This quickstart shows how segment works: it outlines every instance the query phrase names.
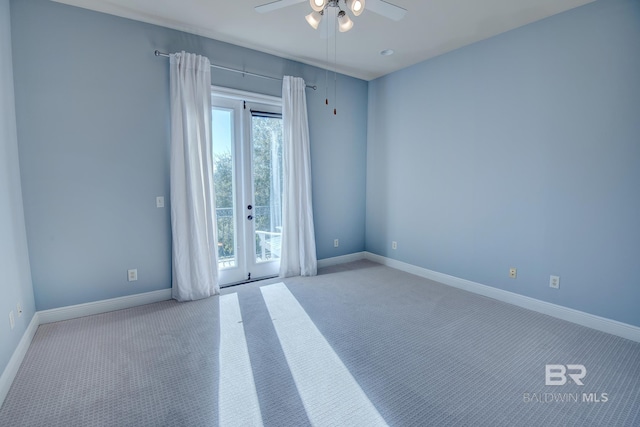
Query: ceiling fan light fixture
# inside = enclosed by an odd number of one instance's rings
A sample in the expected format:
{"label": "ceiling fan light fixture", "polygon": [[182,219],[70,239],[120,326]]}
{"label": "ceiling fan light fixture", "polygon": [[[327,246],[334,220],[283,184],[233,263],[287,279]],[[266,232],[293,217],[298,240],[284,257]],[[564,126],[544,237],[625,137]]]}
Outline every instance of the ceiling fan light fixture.
{"label": "ceiling fan light fixture", "polygon": [[322,15],[320,12],[314,11],[304,17],[306,20],[312,28],[317,30],[318,27],[322,19]]}
{"label": "ceiling fan light fixture", "polygon": [[355,16],[358,16],[364,11],[365,7],[365,0],[347,0],[346,2],[347,6]]}
{"label": "ceiling fan light fixture", "polygon": [[344,11],[340,11],[338,14],[338,27],[340,32],[346,32],[352,29],[354,24],[352,20],[349,17]]}
{"label": "ceiling fan light fixture", "polygon": [[310,0],[310,4],[312,9],[317,12],[321,12],[325,8],[327,4],[327,0]]}

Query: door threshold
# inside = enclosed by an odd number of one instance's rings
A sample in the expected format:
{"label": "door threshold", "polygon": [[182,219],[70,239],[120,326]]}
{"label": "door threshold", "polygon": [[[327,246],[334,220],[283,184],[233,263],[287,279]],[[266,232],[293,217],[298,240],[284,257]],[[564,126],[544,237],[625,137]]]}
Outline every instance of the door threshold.
{"label": "door threshold", "polygon": [[260,281],[271,279],[279,277],[279,275],[271,275],[273,276],[268,276],[247,280],[245,280],[228,284],[222,285],[219,287],[222,289],[228,288],[240,285],[247,284]]}

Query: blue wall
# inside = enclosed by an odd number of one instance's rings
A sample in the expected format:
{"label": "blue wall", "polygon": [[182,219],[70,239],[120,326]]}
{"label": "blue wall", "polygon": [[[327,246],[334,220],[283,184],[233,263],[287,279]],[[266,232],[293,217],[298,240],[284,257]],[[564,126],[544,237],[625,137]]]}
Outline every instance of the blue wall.
{"label": "blue wall", "polygon": [[[0,374],[3,372],[35,313],[34,299],[31,281],[20,179],[14,98],[11,43],[10,6],[8,0],[0,0],[0,292]],[[8,316],[10,311],[14,313],[15,325],[12,331]],[[23,315],[18,317],[17,304],[22,304]]]}
{"label": "blue wall", "polygon": [[[638,0],[601,0],[585,6],[504,34],[370,82],[339,76],[340,93],[337,118],[324,105],[324,90],[308,91],[314,188],[314,214],[319,259],[367,250],[423,267],[639,326],[640,285],[635,273],[640,247],[640,193],[636,188],[640,178],[640,78],[640,6]],[[155,196],[168,194],[168,59],[152,56],[154,48],[167,52],[182,50],[204,54],[219,64],[276,76],[290,73],[320,86],[324,80],[324,70],[205,38],[43,0],[11,1],[12,43],[22,189],[36,308],[41,310],[170,287],[170,230],[168,209],[155,209]],[[213,71],[212,84],[279,96],[280,83]],[[551,290],[547,285],[551,274],[561,275],[561,290]],[[28,280],[22,267],[23,284],[16,287],[29,304]],[[126,282],[126,269],[138,267],[139,281]],[[508,279],[507,270],[517,266],[518,279]],[[399,242],[398,251],[390,250],[391,239]],[[5,193],[17,194],[15,181]],[[333,238],[340,238],[341,248],[333,248]]]}
{"label": "blue wall", "polygon": [[[44,0],[11,1],[11,10],[17,119],[25,214],[36,306],[40,310],[170,288],[170,228],[169,209],[156,209],[155,196],[168,196],[169,92],[168,59],[153,56],[155,48],[168,53],[183,50],[205,55],[217,64],[273,76],[292,75],[303,77],[307,83],[322,85],[324,70],[209,39]],[[326,258],[364,250],[366,160],[367,82],[339,75],[341,114],[335,118],[324,104],[324,90],[307,91],[310,120],[315,221],[318,259]],[[282,83],[213,70],[211,84],[279,96]],[[126,270],[138,268],[138,282],[127,282]],[[333,238],[340,238],[341,248],[333,249]]]}
{"label": "blue wall", "polygon": [[[640,254],[640,1],[602,0],[478,43],[370,82],[368,132],[366,250],[422,267],[612,319],[640,326],[640,277],[638,273]],[[560,290],[549,289],[549,275],[560,275]],[[510,266],[519,268],[517,280],[507,278]],[[391,240],[398,241],[398,250],[391,250]]]}

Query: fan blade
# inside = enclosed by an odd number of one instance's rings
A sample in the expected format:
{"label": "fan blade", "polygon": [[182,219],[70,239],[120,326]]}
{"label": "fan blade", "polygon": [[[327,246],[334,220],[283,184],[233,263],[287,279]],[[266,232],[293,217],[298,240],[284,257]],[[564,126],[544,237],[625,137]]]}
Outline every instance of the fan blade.
{"label": "fan blade", "polygon": [[406,14],[407,10],[401,7],[394,5],[383,0],[366,0],[366,6],[365,11],[367,10],[396,21],[400,21]]}
{"label": "fan blade", "polygon": [[286,7],[300,3],[304,2],[306,0],[277,0],[272,2],[255,7],[255,11],[259,13],[266,13],[280,9]]}

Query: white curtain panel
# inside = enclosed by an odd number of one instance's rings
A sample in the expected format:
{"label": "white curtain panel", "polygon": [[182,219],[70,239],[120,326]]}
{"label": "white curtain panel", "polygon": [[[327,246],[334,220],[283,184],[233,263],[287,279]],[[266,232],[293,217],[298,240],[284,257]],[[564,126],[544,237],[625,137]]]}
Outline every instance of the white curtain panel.
{"label": "white curtain panel", "polygon": [[213,163],[211,141],[211,96],[210,63],[208,59],[198,55],[183,52],[170,55],[171,136],[170,175],[172,242],[172,297],[179,301],[197,300],[219,293],[217,262],[217,247],[214,188],[213,183]]}
{"label": "white curtain panel", "polygon": [[283,89],[282,93],[283,105],[283,206],[282,220],[283,226],[282,237],[280,277],[299,276],[312,276],[317,274],[317,264],[313,217],[310,151],[307,109],[306,102],[305,83],[303,79],[289,76],[285,76],[283,80]]}
{"label": "white curtain panel", "polygon": [[279,160],[279,153],[281,153],[281,139],[277,137],[276,133],[272,133],[271,138],[271,179],[270,188],[271,192],[270,209],[270,232],[280,232],[282,225],[282,176],[281,163]]}

